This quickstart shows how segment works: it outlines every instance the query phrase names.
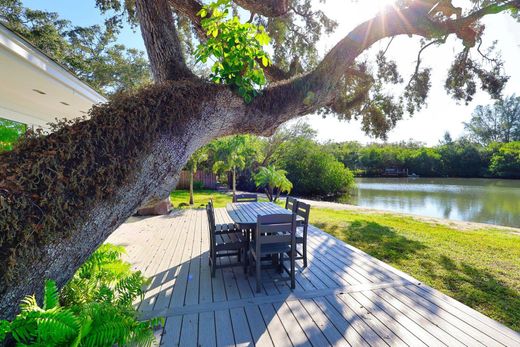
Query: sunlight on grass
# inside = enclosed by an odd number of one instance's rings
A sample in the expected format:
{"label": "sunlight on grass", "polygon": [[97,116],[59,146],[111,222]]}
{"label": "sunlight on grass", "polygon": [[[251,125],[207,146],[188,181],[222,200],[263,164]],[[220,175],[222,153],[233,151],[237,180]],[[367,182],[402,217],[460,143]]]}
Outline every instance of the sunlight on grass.
{"label": "sunlight on grass", "polygon": [[[207,204],[210,199],[213,199],[214,207],[218,208],[221,207],[225,207],[227,204],[232,202],[232,197],[231,193],[227,194],[215,191],[216,190],[203,190],[195,191],[194,196],[194,206],[189,206],[189,190],[176,190],[170,194],[170,200],[172,203],[174,208],[203,208]],[[259,198],[259,201],[268,201],[267,199],[263,198]]]}
{"label": "sunlight on grass", "polygon": [[[193,208],[203,208],[207,204],[210,199],[213,199],[214,206],[217,208],[226,206],[226,204],[232,202],[232,196],[212,190],[202,190],[198,191],[195,191],[194,198],[194,203]],[[185,190],[176,190],[170,194],[170,200],[172,203],[174,208],[190,208],[189,203],[189,191]]]}
{"label": "sunlight on grass", "polygon": [[510,232],[490,227],[485,229],[463,231],[448,226],[416,220],[411,217],[394,214],[381,214],[342,210],[312,209],[311,214],[311,223],[340,239],[401,270],[490,317],[499,321],[520,332],[520,237]]}

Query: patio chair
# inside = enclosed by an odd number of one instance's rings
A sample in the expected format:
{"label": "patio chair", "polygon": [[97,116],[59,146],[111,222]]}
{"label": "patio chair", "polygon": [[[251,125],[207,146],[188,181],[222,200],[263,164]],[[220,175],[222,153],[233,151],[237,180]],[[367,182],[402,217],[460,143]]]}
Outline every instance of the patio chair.
{"label": "patio chair", "polygon": [[297,206],[298,201],[296,198],[290,197],[289,196],[286,198],[285,209],[289,210],[293,212],[295,212],[295,210]]}
{"label": "patio chair", "polygon": [[[249,251],[249,262],[252,268],[253,261],[255,265],[256,283],[256,292],[261,293],[261,271],[262,267],[261,262],[262,258],[269,256],[278,256],[279,265],[281,269],[286,271],[290,275],[291,289],[295,289],[295,284],[296,232],[296,215],[294,214],[278,214],[259,216],[257,220],[257,226],[255,232],[255,239],[250,242]],[[290,264],[289,268],[285,268],[284,260],[289,260]]]}
{"label": "patio chair", "polygon": [[297,248],[296,249],[297,255],[295,260],[299,260],[303,259],[304,267],[305,269],[307,266],[307,237],[309,220],[310,210],[311,206],[310,205],[300,201],[298,201],[296,207],[294,211],[297,215],[303,218],[302,226],[297,228],[298,234],[297,232],[296,241],[297,245],[299,244],[303,245],[301,251]]}
{"label": "patio chair", "polygon": [[233,201],[234,203],[249,202],[257,202],[258,200],[258,198],[256,194],[238,194],[233,196]]}
{"label": "patio chair", "polygon": [[[241,230],[234,223],[226,224],[216,224],[214,210],[212,200],[206,206],[209,228],[210,250],[209,264],[211,268],[211,276],[215,277],[216,268],[220,268],[236,266],[242,264],[245,272],[247,266],[245,253],[247,249],[248,241]],[[237,256],[237,262],[230,262],[227,264],[217,263],[217,259],[223,257],[232,257]]]}

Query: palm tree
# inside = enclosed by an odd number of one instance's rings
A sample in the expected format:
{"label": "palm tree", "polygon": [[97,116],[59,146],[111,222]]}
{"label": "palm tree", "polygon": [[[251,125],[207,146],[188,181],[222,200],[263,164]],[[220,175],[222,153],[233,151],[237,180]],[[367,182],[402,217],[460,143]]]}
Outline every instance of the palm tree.
{"label": "palm tree", "polygon": [[200,164],[208,159],[207,148],[203,147],[200,148],[192,154],[186,165],[187,170],[190,172],[190,197],[189,204],[192,205],[194,204],[193,190],[193,186],[194,176],[197,171],[199,163]]}
{"label": "palm tree", "polygon": [[225,137],[214,141],[212,145],[214,153],[214,159],[213,170],[215,173],[230,172],[232,173],[232,184],[233,196],[236,195],[236,170],[245,168],[246,162],[246,148],[247,136],[240,136]]}
{"label": "palm tree", "polygon": [[267,167],[261,167],[258,172],[255,176],[255,182],[258,187],[264,187],[267,196],[270,201],[276,202],[282,192],[290,192],[293,186],[291,182],[286,177],[287,172],[285,170],[277,169],[273,166],[269,166]]}

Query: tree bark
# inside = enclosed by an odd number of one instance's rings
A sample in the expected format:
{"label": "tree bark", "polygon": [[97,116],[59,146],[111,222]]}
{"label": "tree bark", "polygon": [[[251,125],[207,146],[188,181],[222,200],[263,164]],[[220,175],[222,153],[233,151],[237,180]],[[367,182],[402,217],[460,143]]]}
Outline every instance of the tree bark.
{"label": "tree bark", "polygon": [[144,41],[154,78],[157,82],[161,82],[169,80],[177,80],[185,78],[192,78],[194,75],[186,66],[176,28],[174,22],[172,12],[167,0],[136,0],[136,10],[138,15],[142,36]]}

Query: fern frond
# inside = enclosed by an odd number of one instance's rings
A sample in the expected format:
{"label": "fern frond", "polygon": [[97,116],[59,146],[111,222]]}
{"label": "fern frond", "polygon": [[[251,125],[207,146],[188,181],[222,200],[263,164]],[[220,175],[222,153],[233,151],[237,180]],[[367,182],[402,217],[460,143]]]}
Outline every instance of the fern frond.
{"label": "fern frond", "polygon": [[46,280],[45,282],[44,293],[44,300],[43,309],[46,310],[52,309],[58,306],[59,306],[59,294],[58,289],[56,285],[56,282],[51,280]]}
{"label": "fern frond", "polygon": [[11,323],[5,320],[0,320],[0,342],[4,341],[7,336],[11,331]]}
{"label": "fern frond", "polygon": [[68,341],[70,341],[77,337],[80,331],[80,324],[72,311],[58,307],[57,308],[44,312],[36,319],[37,325],[38,337],[40,341],[44,341],[51,342],[55,344],[59,344]]}
{"label": "fern frond", "polygon": [[21,312],[11,323],[11,333],[13,337],[18,343],[18,344],[29,343],[34,340],[37,335],[37,325],[36,318],[40,315],[40,311],[32,311],[28,312]]}
{"label": "fern frond", "polygon": [[118,295],[118,304],[123,305],[130,305],[138,297],[143,294],[143,284],[145,280],[140,271],[138,271],[127,277],[122,279],[116,284],[115,288]]}
{"label": "fern frond", "polygon": [[155,342],[155,337],[153,331],[150,327],[150,324],[147,322],[140,322],[133,328],[131,337],[129,342],[138,345],[138,346],[149,347]]}
{"label": "fern frond", "polygon": [[35,296],[33,295],[29,295],[22,299],[20,305],[21,312],[22,312],[42,311],[38,304]]}
{"label": "fern frond", "polygon": [[93,326],[89,334],[84,338],[83,343],[86,346],[90,346],[94,347],[99,346],[111,346],[115,344],[125,345],[129,338],[128,338],[131,333],[124,321],[106,321],[101,325]]}

